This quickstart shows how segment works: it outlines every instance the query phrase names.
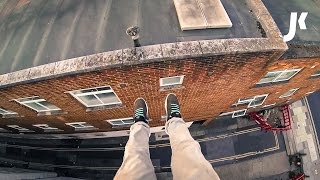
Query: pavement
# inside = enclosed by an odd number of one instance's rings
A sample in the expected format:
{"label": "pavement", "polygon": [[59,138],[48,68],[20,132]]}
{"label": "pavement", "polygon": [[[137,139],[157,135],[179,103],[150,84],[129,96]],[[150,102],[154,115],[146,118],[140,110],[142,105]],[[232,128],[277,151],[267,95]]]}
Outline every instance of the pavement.
{"label": "pavement", "polygon": [[318,147],[316,131],[315,130],[311,114],[310,113],[306,99],[302,99],[290,105],[290,108],[292,120],[292,129],[284,133],[285,139],[286,139],[287,153],[290,155],[297,153],[305,153],[306,155],[302,157],[303,159],[303,165],[304,171],[306,175],[310,176],[309,180],[316,180],[320,179],[320,163]]}

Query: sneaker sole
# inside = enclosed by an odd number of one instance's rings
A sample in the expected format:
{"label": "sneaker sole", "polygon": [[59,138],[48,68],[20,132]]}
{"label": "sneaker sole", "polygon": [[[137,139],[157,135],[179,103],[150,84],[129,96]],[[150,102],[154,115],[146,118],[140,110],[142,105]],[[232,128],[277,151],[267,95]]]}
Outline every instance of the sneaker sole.
{"label": "sneaker sole", "polygon": [[149,121],[149,114],[147,113],[149,113],[148,109],[148,105],[145,99],[143,98],[137,98],[134,103],[134,105],[136,101],[140,99],[141,99],[145,102],[147,111],[146,112],[146,117],[147,115],[146,120]]}

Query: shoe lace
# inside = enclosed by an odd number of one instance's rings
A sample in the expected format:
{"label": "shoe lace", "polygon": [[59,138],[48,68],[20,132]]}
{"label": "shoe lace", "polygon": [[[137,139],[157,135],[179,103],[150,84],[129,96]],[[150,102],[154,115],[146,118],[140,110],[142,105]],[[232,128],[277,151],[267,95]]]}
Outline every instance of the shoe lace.
{"label": "shoe lace", "polygon": [[137,110],[136,108],[135,114],[135,118],[137,118],[141,117],[141,116],[145,118],[144,111],[144,109],[142,108],[138,108]]}
{"label": "shoe lace", "polygon": [[171,104],[171,114],[174,113],[179,113],[180,115],[180,109],[178,104]]}

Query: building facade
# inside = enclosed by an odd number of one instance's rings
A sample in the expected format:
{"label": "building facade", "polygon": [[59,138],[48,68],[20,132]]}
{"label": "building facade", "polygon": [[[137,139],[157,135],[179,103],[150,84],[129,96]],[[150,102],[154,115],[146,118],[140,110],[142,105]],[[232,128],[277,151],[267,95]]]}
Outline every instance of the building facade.
{"label": "building facade", "polygon": [[[148,102],[151,127],[165,126],[164,100],[167,94],[173,92],[177,95],[181,103],[181,108],[184,119],[189,122],[196,121],[203,121],[207,124],[222,115],[242,116],[247,113],[292,103],[302,97],[319,89],[320,85],[320,57],[318,41],[300,38],[300,33],[292,42],[284,43],[282,36],[287,30],[288,26],[283,25],[277,8],[285,8],[286,4],[277,5],[277,2],[267,2],[256,0],[246,0],[237,5],[235,2],[221,1],[233,24],[232,29],[192,30],[187,35],[180,30],[173,2],[166,0],[168,7],[163,7],[154,16],[160,13],[165,20],[159,19],[159,28],[149,25],[145,12],[135,12],[140,15],[141,37],[141,47],[132,47],[131,39],[125,35],[125,29],[133,22],[121,21],[121,16],[113,8],[118,2],[101,1],[105,6],[91,6],[84,1],[73,11],[67,11],[69,1],[51,1],[55,6],[37,1],[18,1],[14,4],[8,1],[2,4],[1,18],[7,20],[2,24],[1,34],[4,39],[1,44],[0,61],[1,68],[0,83],[0,125],[2,132],[49,133],[67,133],[126,130],[132,124],[133,104],[136,98],[142,97]],[[176,38],[171,39],[158,31],[168,31],[161,22],[175,25]],[[69,17],[71,25],[63,31],[57,29],[62,27]],[[109,13],[108,18],[96,17],[99,11]],[[157,4],[141,3],[148,11]],[[110,25],[115,17],[120,18],[120,23],[114,26]],[[88,24],[100,20],[94,31]],[[120,35],[106,44],[105,40],[118,33]],[[24,31],[19,32],[18,25],[27,24]],[[48,16],[44,15],[53,7],[58,7]],[[49,22],[44,29],[38,28],[44,22]],[[34,32],[39,32],[39,38],[31,37]],[[248,15],[254,23],[244,20]],[[234,11],[239,4],[243,10]],[[316,19],[311,11],[308,17]],[[15,22],[17,16],[20,16],[19,22]],[[156,17],[151,16],[151,21],[156,20]],[[29,64],[24,68],[19,64]],[[163,15],[170,10],[168,17]],[[33,39],[39,43],[30,43]],[[59,52],[57,56],[50,53]],[[155,40],[151,38],[157,33]],[[73,14],[69,16],[65,11]],[[7,70],[4,66],[10,66]],[[120,5],[125,9],[125,5]]]}

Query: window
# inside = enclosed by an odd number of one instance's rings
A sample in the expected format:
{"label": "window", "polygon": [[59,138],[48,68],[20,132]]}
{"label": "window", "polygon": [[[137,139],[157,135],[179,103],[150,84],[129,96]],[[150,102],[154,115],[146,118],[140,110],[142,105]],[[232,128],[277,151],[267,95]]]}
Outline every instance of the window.
{"label": "window", "polygon": [[285,98],[290,96],[294,94],[299,88],[294,88],[296,89],[292,89],[280,96],[279,98]]}
{"label": "window", "polygon": [[122,118],[124,119],[119,119],[105,120],[113,126],[126,126],[134,124],[134,122],[133,118]]}
{"label": "window", "polygon": [[310,76],[312,77],[316,77],[320,76],[320,70],[318,70],[312,75]]}
{"label": "window", "polygon": [[286,70],[278,71],[268,72],[257,84],[271,83],[285,81],[289,80],[298,73],[301,69],[288,69],[290,70]]}
{"label": "window", "polygon": [[249,108],[252,107],[254,107],[262,105],[266,99],[268,95],[269,94],[266,94],[262,95],[258,95],[253,97],[245,98],[240,98],[236,104],[232,104],[235,106],[241,105],[245,105],[247,104]]}
{"label": "window", "polygon": [[247,110],[245,109],[242,110],[234,111],[232,115],[232,118],[240,117],[245,115]]}
{"label": "window", "polygon": [[0,129],[0,133],[4,133],[9,132],[8,130],[1,128]]}
{"label": "window", "polygon": [[12,111],[7,110],[2,108],[0,108],[0,114],[4,116],[7,115],[17,115],[17,113]]}
{"label": "window", "polygon": [[50,125],[44,124],[34,124],[33,126],[40,128],[44,130],[46,130],[53,131],[58,130],[60,129],[53,127],[48,126]]}
{"label": "window", "polygon": [[94,107],[111,105],[122,104],[122,103],[116,94],[110,86],[106,86],[102,87],[99,87],[87,89],[78,90],[69,92],[70,94],[80,102],[87,107]]}
{"label": "window", "polygon": [[306,95],[309,95],[315,92],[313,91],[309,91],[311,92],[307,92]]}
{"label": "window", "polygon": [[89,129],[94,128],[95,128],[95,127],[85,122],[75,122],[71,123],[66,123],[66,125],[68,125],[76,129],[86,129],[91,128]]}
{"label": "window", "polygon": [[21,127],[17,125],[7,125],[7,127],[15,129],[22,132],[23,131],[31,131],[29,129]]}
{"label": "window", "polygon": [[184,77],[185,76],[173,76],[175,77],[170,77],[160,78],[160,87],[173,86],[178,85],[182,85]]}
{"label": "window", "polygon": [[45,100],[46,99],[41,98],[38,96],[33,96],[35,97],[31,97],[18,99],[14,100],[21,104],[38,112],[45,112],[56,111],[60,111],[61,109]]}
{"label": "window", "polygon": [[262,105],[266,99],[268,95],[269,94],[267,94],[263,95],[255,96],[253,100],[249,103],[248,107],[254,107]]}
{"label": "window", "polygon": [[218,116],[227,116],[232,114],[232,118],[240,117],[245,115],[247,110],[248,109],[245,109],[241,110],[234,111],[230,112],[222,113]]}

